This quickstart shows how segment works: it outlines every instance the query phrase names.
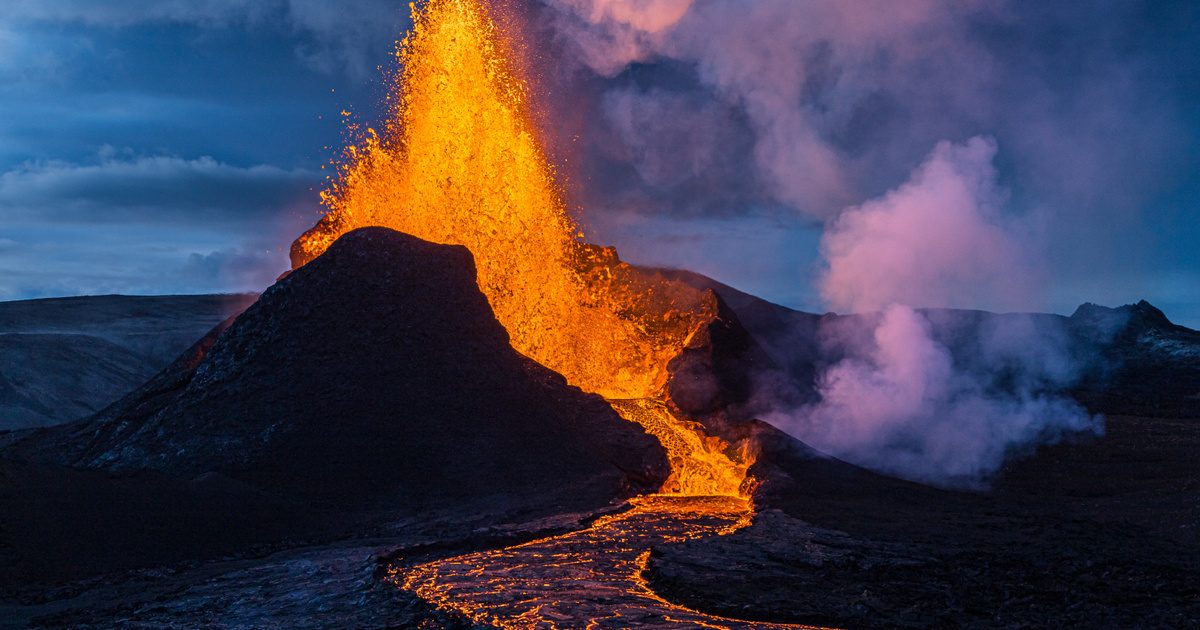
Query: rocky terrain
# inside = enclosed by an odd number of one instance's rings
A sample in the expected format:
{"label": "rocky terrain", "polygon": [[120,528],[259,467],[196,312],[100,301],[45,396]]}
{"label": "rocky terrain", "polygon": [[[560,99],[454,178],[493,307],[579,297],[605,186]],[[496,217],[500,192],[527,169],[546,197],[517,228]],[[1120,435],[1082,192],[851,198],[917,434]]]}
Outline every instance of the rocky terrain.
{"label": "rocky terrain", "polygon": [[[237,319],[197,335],[171,365],[92,418],[59,427],[9,433],[0,440],[0,627],[472,627],[539,620],[568,627],[584,611],[601,625],[761,627],[790,623],[863,627],[1190,627],[1200,624],[1200,471],[1193,460],[1200,447],[1200,334],[1174,324],[1146,302],[1114,309],[1085,304],[1070,317],[925,310],[937,336],[968,369],[978,334],[1001,319],[1018,317],[1056,336],[1083,366],[1069,394],[1107,419],[1105,436],[1070,440],[1013,458],[984,491],[948,491],[882,476],[824,455],[761,422],[731,422],[756,370],[781,369],[803,387],[831,359],[820,330],[831,325],[850,335],[870,333],[873,316],[812,315],[785,309],[688,272],[662,272],[719,294],[721,315],[670,365],[672,403],[716,432],[757,445],[753,520],[741,523],[741,510],[628,498],[656,487],[667,473],[661,448],[603,402],[513,351],[474,282],[472,260],[463,248],[432,245],[386,229],[350,233],[315,261],[287,276]],[[98,349],[115,363],[133,359]]]}
{"label": "rocky terrain", "polygon": [[[1054,340],[1078,366],[1068,393],[1091,411],[1106,415],[1105,436],[1080,437],[1014,456],[983,491],[956,493],[891,479],[841,464],[780,433],[764,432],[755,473],[764,482],[755,496],[758,510],[752,526],[727,535],[658,547],[645,568],[649,585],[669,600],[712,614],[751,620],[859,627],[1035,627],[1048,623],[1080,627],[1189,627],[1200,623],[1200,470],[1193,461],[1200,448],[1200,333],[1172,323],[1154,306],[1142,302],[1113,309],[1085,303],[1071,317],[926,309],[934,337],[951,351],[960,369],[974,369],[978,339],[988,330],[1017,321]],[[696,286],[716,290],[773,360],[812,397],[820,367],[840,358],[828,340],[871,334],[876,316],[817,315],[792,311],[689,272],[664,272]]]}
{"label": "rocky terrain", "polygon": [[0,302],[0,431],[53,425],[91,415],[145,382],[221,321],[241,311],[256,297],[252,295],[202,295],[198,296],[99,296]]}
{"label": "rocky terrain", "polygon": [[1200,532],[1200,475],[1192,460],[1200,445],[1200,422],[1112,415],[1106,438],[1044,448],[1033,456],[1013,461],[986,492],[950,492],[846,470],[780,436],[775,451],[767,454],[758,473],[772,480],[756,499],[759,510],[751,526],[728,535],[657,547],[646,568],[649,585],[669,600],[713,614],[739,618],[848,627],[1039,627],[1049,623],[1073,628],[1192,627],[1200,620],[1200,553],[1195,544]]}
{"label": "rocky terrain", "polygon": [[571,387],[559,376],[515,352],[475,283],[472,259],[464,248],[435,245],[387,230],[366,229],[347,236],[320,258],[275,285],[222,332],[216,331],[152,381],[90,420],[13,436],[0,472],[1,577],[8,593],[27,598],[31,582],[82,578],[99,572],[207,558],[322,539],[424,528],[441,520],[448,539],[502,524],[605,509],[618,499],[657,488],[669,471],[661,448],[636,425],[623,420],[602,400]]}

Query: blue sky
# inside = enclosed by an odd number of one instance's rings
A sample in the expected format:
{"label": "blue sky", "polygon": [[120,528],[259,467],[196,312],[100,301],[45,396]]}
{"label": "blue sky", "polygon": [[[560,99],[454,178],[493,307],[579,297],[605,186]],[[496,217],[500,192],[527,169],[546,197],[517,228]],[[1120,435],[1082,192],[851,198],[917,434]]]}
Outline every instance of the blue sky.
{"label": "blue sky", "polygon": [[[1115,305],[1148,298],[1175,320],[1200,328],[1200,26],[1193,3],[1087,1],[1046,8],[1027,2],[946,3],[922,0],[912,15],[872,21],[871,5],[733,0],[721,3],[678,0],[659,13],[626,14],[610,0],[546,0],[521,5],[527,36],[543,53],[535,59],[549,150],[565,167],[572,202],[594,239],[616,245],[627,260],[692,268],[778,302],[817,311],[825,308],[815,284],[823,226],[843,211],[900,187],[938,142],[992,137],[1004,211],[1036,227],[1040,290],[1020,308],[1069,312],[1083,300]],[[15,0],[0,18],[0,299],[99,293],[181,293],[262,289],[285,267],[287,246],[318,216],[317,191],[344,141],[343,108],[368,121],[379,118],[382,72],[408,23],[406,3],[376,0],[329,3],[312,0],[111,0]]]}

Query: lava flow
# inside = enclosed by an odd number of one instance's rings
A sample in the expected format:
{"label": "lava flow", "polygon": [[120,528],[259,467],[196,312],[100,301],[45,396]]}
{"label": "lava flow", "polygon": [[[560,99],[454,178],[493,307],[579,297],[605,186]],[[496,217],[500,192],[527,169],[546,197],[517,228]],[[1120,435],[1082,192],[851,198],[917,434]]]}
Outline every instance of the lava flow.
{"label": "lava flow", "polygon": [[591,628],[800,628],[809,626],[746,622],[698,612],[668,602],[654,592],[643,577],[652,546],[696,538],[729,533],[745,525],[751,513],[744,499],[729,497],[683,497],[672,495],[657,495],[636,499],[630,512],[601,519],[587,529],[511,547],[465,555],[393,570],[392,580],[442,609],[455,611],[477,626],[508,628],[586,627]]}
{"label": "lava flow", "polygon": [[[698,328],[716,316],[713,296],[638,270],[619,260],[614,250],[583,243],[579,228],[568,215],[552,170],[537,140],[528,110],[526,85],[505,55],[506,46],[486,8],[477,0],[431,0],[422,8],[414,7],[414,28],[397,51],[403,70],[391,96],[392,112],[383,131],[367,130],[365,142],[351,148],[336,182],[322,196],[330,212],[292,245],[293,266],[298,267],[323,252],[339,235],[362,226],[385,226],[435,242],[465,245],[476,258],[479,285],[517,350],[565,376],[573,385],[614,400],[661,399],[668,376],[667,366]],[[646,401],[615,405],[626,418],[641,423],[666,446],[675,473],[665,489],[693,494],[741,495],[747,465],[724,445],[697,433],[698,425],[676,420],[664,405]]]}
{"label": "lava flow", "polygon": [[[414,27],[397,52],[402,70],[390,97],[391,115],[381,131],[367,129],[362,144],[351,147],[334,183],[322,196],[329,213],[292,245],[293,267],[299,267],[320,254],[342,234],[362,226],[385,226],[435,242],[464,245],[475,255],[479,285],[517,350],[565,376],[571,384],[606,397],[624,418],[640,424],[665,447],[673,470],[662,491],[676,494],[676,500],[643,503],[621,519],[577,533],[572,553],[600,555],[653,541],[646,537],[620,534],[630,522],[658,531],[658,543],[682,536],[714,535],[746,522],[752,511],[746,498],[748,459],[722,440],[707,434],[699,423],[678,418],[667,396],[668,364],[718,312],[715,296],[622,263],[613,249],[587,245],[577,224],[570,217],[530,116],[526,83],[510,58],[508,45],[481,0],[432,0],[413,8]],[[462,589],[460,580],[438,584],[446,569],[427,565],[399,582],[437,604],[463,611],[485,606],[474,598],[479,589]],[[487,572],[511,550],[501,550],[477,570]],[[489,618],[516,619],[514,610],[503,613],[490,606]],[[496,582],[496,588],[521,591],[515,583]],[[706,501],[703,496],[724,496],[728,501]],[[619,571],[631,572],[627,557]]]}

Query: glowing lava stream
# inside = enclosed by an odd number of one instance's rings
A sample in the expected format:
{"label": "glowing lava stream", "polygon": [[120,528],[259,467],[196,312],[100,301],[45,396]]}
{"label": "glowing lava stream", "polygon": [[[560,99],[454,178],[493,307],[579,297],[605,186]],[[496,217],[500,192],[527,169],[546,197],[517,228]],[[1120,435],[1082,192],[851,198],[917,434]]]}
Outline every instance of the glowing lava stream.
{"label": "glowing lava stream", "polygon": [[670,603],[653,592],[643,577],[652,546],[733,532],[747,523],[751,512],[745,500],[733,497],[695,497],[672,495],[652,495],[634,499],[635,508],[625,513],[600,519],[588,529],[502,549],[468,554],[394,570],[390,579],[437,607],[461,614],[474,624],[504,628],[799,628],[808,626],[743,621],[705,614]]}
{"label": "glowing lava stream", "polygon": [[652,593],[640,576],[651,546],[730,532],[749,523],[753,510],[745,495],[750,458],[693,422],[675,416],[666,396],[669,364],[718,313],[715,296],[623,263],[612,249],[587,244],[568,213],[528,112],[526,85],[483,0],[429,0],[414,10],[414,28],[397,52],[403,69],[388,100],[393,110],[383,131],[367,130],[363,143],[347,149],[347,159],[322,199],[330,211],[291,246],[293,267],[303,266],[345,233],[364,226],[385,226],[434,242],[463,245],[474,255],[478,284],[517,350],[564,376],[573,385],[608,398],[623,417],[639,424],[664,445],[672,470],[661,495],[636,499],[632,511],[599,521],[585,530],[532,543],[399,569],[395,582],[438,606],[459,612],[476,621],[512,627],[583,626],[625,626],[636,623],[722,627],[747,625],[674,607]]}

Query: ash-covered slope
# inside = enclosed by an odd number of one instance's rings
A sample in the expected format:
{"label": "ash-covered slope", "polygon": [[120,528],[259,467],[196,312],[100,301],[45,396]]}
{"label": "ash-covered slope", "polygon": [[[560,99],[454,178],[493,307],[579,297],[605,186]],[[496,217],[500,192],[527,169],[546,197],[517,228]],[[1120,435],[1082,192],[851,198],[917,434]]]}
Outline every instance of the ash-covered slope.
{"label": "ash-covered slope", "polygon": [[349,502],[371,498],[414,502],[571,489],[585,507],[594,507],[635,490],[653,487],[667,471],[663,455],[654,440],[615,414],[604,401],[567,385],[563,378],[515,352],[476,285],[473,260],[465,248],[432,244],[391,230],[372,227],[346,235],[324,255],[274,285],[224,332],[189,375],[157,384],[174,392],[141,390],[85,423],[32,438],[17,448],[71,465],[119,472],[148,468],[182,478],[215,471],[265,489]]}
{"label": "ash-covered slope", "polygon": [[54,425],[91,415],[142,384],[220,321],[243,309],[255,298],[251,295],[202,295],[198,296],[96,296],[0,302],[0,430]]}

